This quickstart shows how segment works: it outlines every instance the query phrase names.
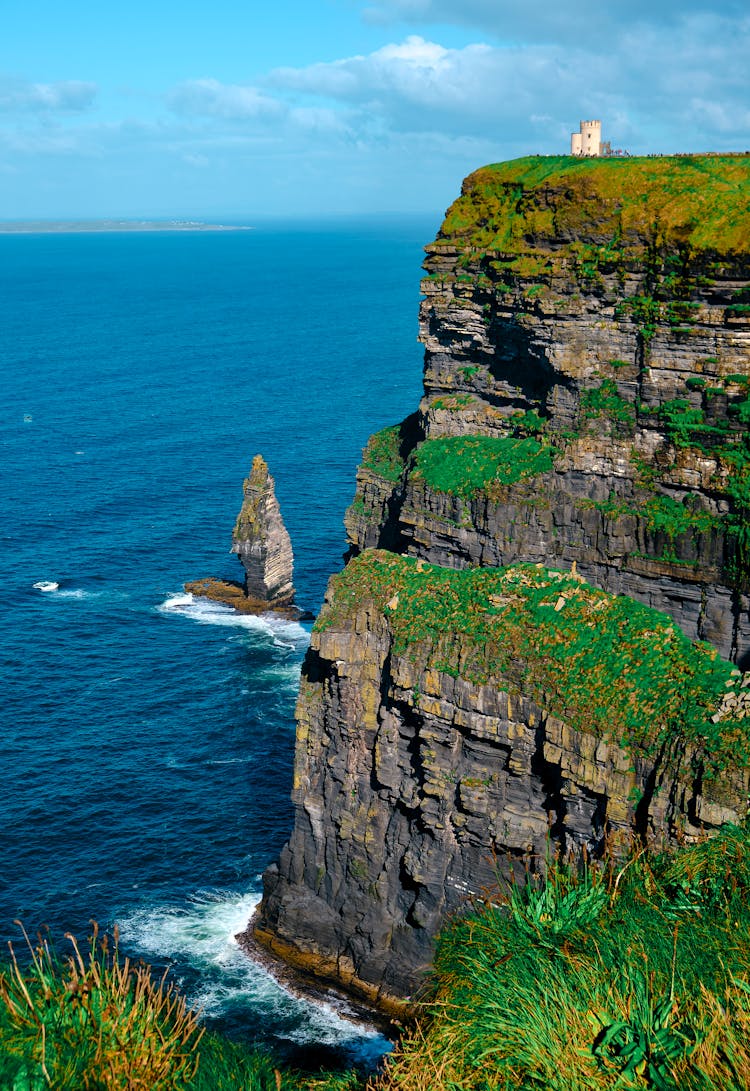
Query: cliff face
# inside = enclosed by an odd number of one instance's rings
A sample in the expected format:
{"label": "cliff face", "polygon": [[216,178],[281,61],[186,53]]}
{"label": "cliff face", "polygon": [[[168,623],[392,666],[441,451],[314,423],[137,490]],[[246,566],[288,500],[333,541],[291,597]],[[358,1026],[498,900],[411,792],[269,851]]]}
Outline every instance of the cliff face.
{"label": "cliff face", "polygon": [[625,593],[672,615],[690,637],[710,640],[727,656],[743,664],[750,648],[747,578],[750,382],[750,158],[577,162],[541,159],[489,167],[470,176],[427,255],[420,335],[425,344],[425,393],[417,418],[395,439],[392,431],[373,438],[358,477],[357,496],[345,519],[353,552],[378,544],[450,566],[542,561],[568,568],[574,560],[587,579],[615,593]]}
{"label": "cliff face", "polygon": [[669,619],[629,600],[601,593],[577,577],[529,566],[456,572],[380,551],[367,551],[333,579],[328,601],[317,622],[300,692],[294,788],[295,827],[278,865],[268,870],[257,936],[293,963],[331,977],[388,1009],[413,992],[429,963],[432,938],[446,916],[493,883],[513,859],[540,867],[551,836],[564,851],[597,853],[607,837],[612,845],[625,842],[633,829],[656,841],[690,838],[743,815],[748,790],[743,723],[734,719],[712,723],[711,716],[727,692],[736,706],[744,696],[739,674],[705,645],[692,645]]}
{"label": "cliff face", "polygon": [[750,157],[578,162],[550,157],[488,167],[469,178],[428,253],[420,327],[425,345],[425,393],[417,414],[371,438],[358,473],[356,497],[346,516],[351,561],[333,580],[302,672],[295,771],[295,827],[278,863],[268,870],[255,935],[283,957],[396,1010],[418,985],[430,958],[432,938],[447,916],[513,866],[539,866],[551,844],[573,854],[621,844],[633,834],[662,843],[689,838],[745,815],[748,795],[748,680],[725,659],[744,665],[750,648],[750,227]]}

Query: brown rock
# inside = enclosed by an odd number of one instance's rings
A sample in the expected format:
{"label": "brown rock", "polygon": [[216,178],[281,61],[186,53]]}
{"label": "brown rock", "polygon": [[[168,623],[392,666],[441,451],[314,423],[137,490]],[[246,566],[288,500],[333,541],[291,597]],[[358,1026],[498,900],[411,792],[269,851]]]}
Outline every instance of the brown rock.
{"label": "brown rock", "polygon": [[290,538],[283,522],[274,489],[274,481],[262,456],[255,455],[250,475],[244,482],[244,500],[234,528],[232,551],[238,555],[246,573],[245,590],[247,598],[266,603],[270,607],[290,606],[294,601],[293,572],[293,556]]}

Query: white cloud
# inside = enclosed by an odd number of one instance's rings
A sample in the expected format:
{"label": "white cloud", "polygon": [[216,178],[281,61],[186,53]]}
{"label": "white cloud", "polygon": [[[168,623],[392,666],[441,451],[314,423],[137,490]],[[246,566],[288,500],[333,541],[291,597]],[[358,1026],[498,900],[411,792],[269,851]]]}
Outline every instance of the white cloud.
{"label": "white cloud", "polygon": [[746,74],[750,69],[750,19],[734,21],[720,15],[693,14],[681,18],[667,39],[657,26],[634,26],[620,34],[607,51],[589,50],[582,43],[565,46],[537,43],[499,46],[481,42],[454,49],[415,35],[369,53],[298,68],[279,68],[268,74],[267,84],[281,93],[314,96],[350,110],[349,124],[366,138],[381,138],[389,132],[431,132],[495,140],[508,153],[564,150],[569,132],[584,116],[603,116],[607,136],[620,146],[630,143],[633,151],[646,151],[653,132],[663,133],[655,150],[698,150],[716,147],[715,137],[741,150],[749,144],[746,102]]}
{"label": "white cloud", "polygon": [[202,115],[230,120],[271,119],[277,118],[286,112],[286,106],[278,100],[265,94],[253,86],[224,84],[215,79],[198,79],[182,83],[168,95],[168,105],[174,112],[185,115]]}
{"label": "white cloud", "polygon": [[[747,74],[750,69],[750,17],[736,5],[718,0],[714,12],[704,12],[698,0],[684,0],[677,15],[674,1],[632,0],[627,19],[625,0],[582,0],[575,10],[544,0],[534,6],[514,0],[373,0],[380,18],[409,15],[411,33],[396,36],[373,51],[255,74],[247,83],[209,78],[188,80],[161,94],[108,92],[103,109],[87,115],[98,91],[94,85],[75,81],[37,83],[0,79],[0,170],[6,171],[0,193],[5,208],[25,208],[28,194],[67,177],[70,203],[97,205],[119,188],[124,205],[108,209],[113,215],[136,204],[145,212],[161,186],[165,209],[171,214],[175,200],[196,201],[195,213],[220,199],[230,208],[443,208],[458,191],[462,175],[483,163],[534,153],[566,151],[570,132],[582,117],[602,117],[606,138],[635,152],[750,148]],[[471,43],[444,28],[450,20],[480,27]],[[440,18],[442,26],[427,32],[429,21]]]}
{"label": "white cloud", "polygon": [[93,83],[81,81],[60,81],[52,83],[36,83],[0,77],[0,113],[15,114],[31,112],[41,114],[67,113],[84,111],[92,106],[97,93],[97,86]]}
{"label": "white cloud", "polygon": [[402,42],[389,44],[368,55],[359,55],[301,68],[279,68],[270,73],[267,83],[280,91],[307,94],[344,103],[359,110],[359,124],[365,128],[382,126],[418,131],[435,129],[455,132],[467,128],[473,132],[480,120],[483,125],[490,116],[497,116],[497,105],[492,95],[504,81],[500,52],[481,42],[458,49],[450,49],[417,36],[409,36]]}

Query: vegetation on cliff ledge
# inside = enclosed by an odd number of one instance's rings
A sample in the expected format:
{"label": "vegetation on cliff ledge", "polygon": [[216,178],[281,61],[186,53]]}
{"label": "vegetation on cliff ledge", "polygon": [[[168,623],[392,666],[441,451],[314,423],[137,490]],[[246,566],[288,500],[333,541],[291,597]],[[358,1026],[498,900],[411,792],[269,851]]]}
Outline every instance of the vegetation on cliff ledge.
{"label": "vegetation on cliff ledge", "polygon": [[[601,244],[610,249],[609,260],[615,260],[615,252],[633,245],[642,250],[644,240],[657,236],[685,248],[725,254],[747,248],[750,210],[750,157],[734,155],[696,156],[581,159],[568,156],[528,157],[485,167],[467,176],[460,196],[449,208],[437,244],[519,256],[552,249],[573,254],[587,243]],[[554,208],[546,195],[556,194]]]}
{"label": "vegetation on cliff ledge", "polygon": [[651,752],[665,741],[692,743],[703,750],[708,772],[750,762],[750,743],[746,721],[712,723],[712,716],[728,690],[739,685],[739,673],[708,644],[690,642],[670,618],[630,599],[597,590],[575,575],[529,565],[506,568],[448,569],[373,549],[352,560],[342,572],[332,578],[333,593],[314,625],[317,631],[348,624],[361,609],[375,607],[387,617],[395,654],[410,656],[438,670],[479,684],[490,682],[532,698],[571,727]]}
{"label": "vegetation on cliff ledge", "polygon": [[401,425],[390,426],[371,436],[363,451],[362,460],[362,465],[386,480],[392,482],[399,481],[404,468],[404,460],[400,452],[401,444]]}
{"label": "vegetation on cliff ledge", "polygon": [[415,449],[411,480],[424,480],[425,484],[436,491],[467,498],[483,490],[492,498],[505,486],[531,479],[552,469],[553,449],[549,443],[532,437],[518,438],[511,436],[492,437],[476,435],[437,438],[424,441]]}

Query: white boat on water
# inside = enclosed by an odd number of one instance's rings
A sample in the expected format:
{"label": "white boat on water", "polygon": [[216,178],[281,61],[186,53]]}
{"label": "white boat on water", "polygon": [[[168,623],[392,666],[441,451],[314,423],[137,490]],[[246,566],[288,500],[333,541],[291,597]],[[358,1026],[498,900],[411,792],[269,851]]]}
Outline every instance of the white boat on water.
{"label": "white boat on water", "polygon": [[52,581],[38,581],[33,584],[33,587],[43,592],[50,592],[58,590],[59,586],[59,583]]}

